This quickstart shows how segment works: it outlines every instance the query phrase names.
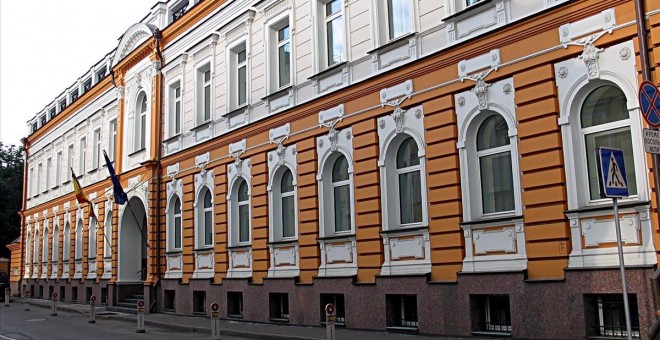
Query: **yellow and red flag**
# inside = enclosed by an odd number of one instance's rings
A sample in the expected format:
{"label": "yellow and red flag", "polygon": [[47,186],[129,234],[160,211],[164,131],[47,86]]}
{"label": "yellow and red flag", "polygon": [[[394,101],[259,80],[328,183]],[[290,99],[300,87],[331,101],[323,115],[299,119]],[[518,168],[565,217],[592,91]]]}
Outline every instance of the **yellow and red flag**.
{"label": "yellow and red flag", "polygon": [[88,199],[82,190],[79,182],[73,169],[71,169],[73,186],[74,188],[74,193],[77,200],[79,204],[88,203],[90,203]]}

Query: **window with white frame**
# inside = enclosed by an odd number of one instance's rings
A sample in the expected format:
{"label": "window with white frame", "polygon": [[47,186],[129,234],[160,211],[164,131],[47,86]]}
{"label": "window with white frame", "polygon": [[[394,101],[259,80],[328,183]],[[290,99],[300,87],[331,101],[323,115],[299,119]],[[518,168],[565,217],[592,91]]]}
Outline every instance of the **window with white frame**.
{"label": "window with white frame", "polygon": [[205,186],[199,193],[197,212],[198,219],[197,220],[197,248],[207,248],[213,246],[213,203],[211,191]]}
{"label": "window with white frame", "polygon": [[244,41],[230,49],[230,77],[231,77],[230,81],[231,87],[230,94],[231,96],[230,101],[232,109],[241,107],[247,103],[247,76],[248,72],[247,67],[247,53],[246,42]]}
{"label": "window with white frame", "polygon": [[145,149],[146,145],[147,114],[148,108],[147,97],[145,92],[141,92],[137,98],[135,113],[134,134],[134,151],[139,151]]}
{"label": "window with white frame", "polygon": [[413,8],[410,0],[387,0],[387,13],[388,35],[389,41],[412,31],[412,16]]}
{"label": "window with white frame", "polygon": [[250,201],[248,185],[247,181],[240,177],[233,185],[231,196],[230,224],[231,232],[231,245],[234,246],[244,244],[249,244],[250,240]]}
{"label": "window with white frame", "polygon": [[42,252],[41,257],[42,262],[46,262],[48,261],[49,245],[49,228],[46,226],[44,229],[42,237]]}
{"label": "window with white frame", "polygon": [[63,252],[62,257],[63,261],[68,261],[70,256],[70,240],[71,236],[70,229],[70,225],[69,221],[66,221],[64,230],[63,235]]}
{"label": "window with white frame", "polygon": [[211,70],[211,66],[210,62],[208,62],[198,68],[196,72],[196,82],[197,86],[196,93],[197,106],[196,104],[197,118],[197,125],[200,125],[211,120],[212,77]]}
{"label": "window with white frame", "polygon": [[58,262],[59,256],[59,227],[56,223],[53,228],[52,245],[52,254],[51,258],[54,263]]}
{"label": "window with white frame", "polygon": [[67,154],[67,160],[66,179],[67,181],[71,180],[72,173],[71,172],[73,168],[74,147],[74,145],[70,144],[67,149],[68,153]]}
{"label": "window with white frame", "polygon": [[168,221],[169,228],[168,239],[168,245],[169,251],[174,251],[181,250],[182,246],[182,217],[181,202],[180,198],[176,195],[174,195],[170,202]]}
{"label": "window with white frame", "polygon": [[117,134],[117,121],[118,120],[114,119],[110,121],[109,127],[108,156],[111,161],[114,161],[115,159],[116,140]]}
{"label": "window with white frame", "polygon": [[182,119],[181,114],[182,110],[181,89],[181,81],[178,80],[173,83],[169,85],[169,135],[173,136],[177,135],[181,133],[181,129]]}
{"label": "window with white frame", "polygon": [[41,188],[42,177],[43,167],[42,163],[38,163],[37,170],[36,189],[36,194],[42,193],[41,192]]}
{"label": "window with white frame", "polygon": [[291,62],[292,54],[291,33],[289,19],[290,18],[286,17],[273,24],[270,28],[271,35],[270,40],[271,44],[270,55],[272,56],[271,61],[271,74],[273,79],[271,92],[277,91],[279,89],[289,86],[291,83]]}
{"label": "window with white frame", "polygon": [[79,260],[82,259],[83,255],[83,223],[82,219],[79,219],[77,223],[75,234],[75,250],[74,252],[75,260]]}
{"label": "window with white frame", "polygon": [[30,260],[29,262],[31,251],[31,235],[32,235],[30,231],[28,231],[26,238],[25,257],[25,263],[28,264],[29,264]]}
{"label": "window with white frame", "polygon": [[343,0],[332,0],[326,2],[322,1],[323,8],[322,11],[324,35],[324,44],[322,45],[325,52],[325,67],[330,67],[345,60],[346,47],[345,38],[343,12]]}
{"label": "window with white frame", "polygon": [[284,167],[275,178],[275,184],[273,190],[274,198],[275,232],[275,240],[295,239],[296,235],[296,223],[297,219],[296,214],[296,203],[295,186],[292,172],[289,168]]}
{"label": "window with white frame", "polygon": [[39,259],[38,254],[39,256],[39,234],[40,236],[39,229],[37,228],[35,228],[33,243],[33,254],[32,259],[33,263],[37,263]]}
{"label": "window with white frame", "polygon": [[104,243],[103,253],[104,257],[110,257],[112,253],[112,248],[111,244],[112,236],[112,212],[113,211],[109,210],[106,215],[103,226],[104,240],[103,245]]}
{"label": "window with white frame", "polygon": [[92,161],[92,169],[98,169],[101,152],[101,131],[99,127],[98,129],[94,130],[93,135],[93,140]]}
{"label": "window with white frame", "polygon": [[81,176],[83,175],[85,171],[86,155],[86,137],[82,137],[79,141],[79,157],[78,172],[77,176]]}
{"label": "window with white frame", "polygon": [[333,152],[324,162],[319,186],[321,199],[323,203],[322,212],[323,236],[331,236],[340,234],[353,232],[353,194],[352,171],[347,157],[342,152]]}
{"label": "window with white frame", "polygon": [[479,172],[481,200],[482,202],[481,207],[483,215],[511,211],[515,211],[515,199],[513,182],[512,157],[507,123],[501,115],[493,113],[482,121],[476,136],[476,154]]}
{"label": "window with white frame", "polygon": [[46,166],[45,183],[44,191],[46,191],[51,187],[51,183],[50,181],[51,177],[52,159],[53,158],[49,157],[46,162]]}
{"label": "window with white frame", "polygon": [[411,137],[407,137],[400,142],[396,155],[396,172],[397,176],[396,181],[398,188],[399,214],[400,226],[411,224],[423,222],[422,210],[423,210],[420,160],[418,154],[418,147],[416,141]]}
{"label": "window with white frame", "polygon": [[630,127],[630,120],[625,94],[618,88],[611,85],[604,85],[591,90],[583,101],[580,112],[580,140],[584,142],[582,155],[580,156],[586,164],[589,189],[589,201],[600,200],[597,166],[594,154],[597,147],[610,147],[624,150],[626,172],[629,192],[631,196],[637,195],[634,158]]}
{"label": "window with white frame", "polygon": [[36,194],[36,188],[35,183],[36,179],[35,176],[35,172],[34,168],[30,168],[29,173],[29,192],[31,197],[35,196]]}
{"label": "window with white frame", "polygon": [[88,236],[89,243],[88,248],[88,258],[91,259],[95,259],[97,254],[97,232],[98,234],[97,219],[94,217],[92,217],[90,223],[88,230],[89,235]]}
{"label": "window with white frame", "polygon": [[61,182],[62,178],[61,176],[62,166],[62,151],[58,151],[56,155],[56,162],[55,167],[56,165],[55,172],[55,180],[53,186],[54,187],[58,186]]}

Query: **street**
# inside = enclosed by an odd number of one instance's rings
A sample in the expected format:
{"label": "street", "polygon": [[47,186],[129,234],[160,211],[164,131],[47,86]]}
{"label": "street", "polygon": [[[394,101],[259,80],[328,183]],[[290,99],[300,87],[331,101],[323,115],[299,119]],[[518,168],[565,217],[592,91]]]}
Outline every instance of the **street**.
{"label": "street", "polygon": [[[150,339],[154,338],[163,339],[210,339],[210,334],[195,332],[179,332],[168,329],[146,326],[146,332],[141,334],[135,332],[136,325],[129,322],[114,320],[98,317],[95,324],[88,323],[88,315],[83,314],[59,311],[57,316],[50,316],[50,309],[31,305],[31,311],[23,311],[23,304],[13,304],[9,307],[5,307],[3,303],[0,307],[0,339],[6,340],[33,339],[120,339],[124,340],[135,339]],[[241,338],[223,336],[222,339],[232,340]]]}

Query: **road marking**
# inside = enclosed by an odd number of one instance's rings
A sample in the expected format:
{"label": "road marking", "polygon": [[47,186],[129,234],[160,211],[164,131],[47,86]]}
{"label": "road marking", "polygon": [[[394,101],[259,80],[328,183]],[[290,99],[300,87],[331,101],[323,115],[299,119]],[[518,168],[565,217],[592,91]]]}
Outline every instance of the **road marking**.
{"label": "road marking", "polygon": [[46,319],[28,319],[30,320],[25,320],[25,322],[35,322],[42,321],[46,321]]}
{"label": "road marking", "polygon": [[17,340],[17,339],[9,337],[5,337],[7,336],[0,335],[0,338],[10,340]]}

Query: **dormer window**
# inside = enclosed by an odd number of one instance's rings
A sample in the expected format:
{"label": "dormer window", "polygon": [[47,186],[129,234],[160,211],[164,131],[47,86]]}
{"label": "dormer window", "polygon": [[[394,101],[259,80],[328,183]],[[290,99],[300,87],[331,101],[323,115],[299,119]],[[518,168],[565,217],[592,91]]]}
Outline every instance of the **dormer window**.
{"label": "dormer window", "polygon": [[64,111],[64,110],[67,106],[66,99],[64,99],[59,102],[60,112]]}
{"label": "dormer window", "polygon": [[41,126],[44,126],[46,123],[47,121],[46,116],[45,114],[41,116],[40,119]]}
{"label": "dormer window", "polygon": [[188,7],[189,2],[187,1],[183,1],[177,6],[171,9],[171,22],[173,22],[177,20],[184,15]]}
{"label": "dormer window", "polygon": [[100,69],[97,73],[97,82],[98,82],[106,76],[106,72],[107,72],[105,65],[104,67]]}
{"label": "dormer window", "polygon": [[32,125],[32,133],[36,132],[38,128],[38,126],[37,122],[34,122]]}
{"label": "dormer window", "polygon": [[92,86],[92,81],[93,80],[89,79],[83,83],[83,92],[87,92]]}
{"label": "dormer window", "polygon": [[71,92],[71,98],[72,102],[77,100],[79,97],[79,93],[77,89]]}
{"label": "dormer window", "polygon": [[50,117],[51,119],[56,116],[56,110],[54,106],[53,108],[51,108],[49,113],[50,115]]}

